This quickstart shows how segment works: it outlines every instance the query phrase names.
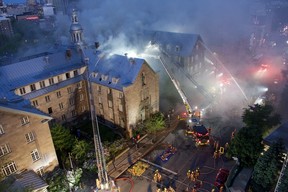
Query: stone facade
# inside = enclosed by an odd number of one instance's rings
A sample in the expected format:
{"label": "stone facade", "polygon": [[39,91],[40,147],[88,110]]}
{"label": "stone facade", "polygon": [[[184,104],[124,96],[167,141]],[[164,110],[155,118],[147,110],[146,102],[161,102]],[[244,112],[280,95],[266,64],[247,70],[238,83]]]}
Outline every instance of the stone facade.
{"label": "stone facade", "polygon": [[11,174],[14,172],[19,172],[23,171],[27,169],[32,170],[41,174],[48,171],[52,171],[56,167],[58,166],[58,161],[52,139],[48,123],[48,121],[43,118],[33,114],[22,113],[16,112],[8,112],[4,110],[0,110],[0,129],[1,127],[0,144],[1,148],[0,153],[0,160],[2,169],[4,174],[7,175]]}

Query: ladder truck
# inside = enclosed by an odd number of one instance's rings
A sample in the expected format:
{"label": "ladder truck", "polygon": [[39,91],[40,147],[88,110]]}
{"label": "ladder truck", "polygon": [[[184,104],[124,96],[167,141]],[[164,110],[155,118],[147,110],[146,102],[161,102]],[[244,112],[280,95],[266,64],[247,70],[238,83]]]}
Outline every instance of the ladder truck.
{"label": "ladder truck", "polygon": [[[196,120],[198,122],[200,121],[201,113],[197,108],[195,108],[193,109],[191,105],[189,103],[187,99],[187,97],[183,90],[180,87],[179,83],[170,72],[167,67],[163,58],[159,57],[159,59],[162,65],[172,82],[180,96],[185,106],[186,112],[184,115],[184,117],[178,117],[181,119],[188,119],[190,121],[192,119]],[[187,116],[186,114],[187,112]]]}

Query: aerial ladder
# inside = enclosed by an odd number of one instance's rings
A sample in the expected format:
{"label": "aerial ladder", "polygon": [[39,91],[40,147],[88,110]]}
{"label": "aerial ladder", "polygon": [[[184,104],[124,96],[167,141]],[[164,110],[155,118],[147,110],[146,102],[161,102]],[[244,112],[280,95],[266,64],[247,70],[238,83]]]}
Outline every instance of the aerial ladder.
{"label": "aerial ladder", "polygon": [[[88,97],[90,108],[91,119],[92,123],[93,135],[95,151],[97,168],[98,168],[98,179],[96,179],[96,184],[97,188],[101,191],[110,192],[117,192],[121,190],[115,186],[114,182],[109,179],[108,176],[105,157],[100,135],[98,121],[97,117],[96,108],[94,104],[93,90],[91,84],[91,75],[89,71],[89,67],[88,64],[89,60],[90,59],[86,58],[85,61],[87,65],[86,72],[86,77],[88,89]],[[102,57],[99,57],[99,58],[95,65],[96,66],[99,62]]]}
{"label": "aerial ladder", "polygon": [[182,89],[181,89],[179,84],[176,80],[172,74],[168,69],[163,58],[159,57],[159,59],[163,67],[171,80],[173,84],[180,96],[183,102],[187,112],[188,116],[187,118],[197,118],[198,121],[200,121],[200,115],[201,117],[200,111],[197,110],[199,109],[194,108],[193,110],[192,106],[189,103],[186,95]]}

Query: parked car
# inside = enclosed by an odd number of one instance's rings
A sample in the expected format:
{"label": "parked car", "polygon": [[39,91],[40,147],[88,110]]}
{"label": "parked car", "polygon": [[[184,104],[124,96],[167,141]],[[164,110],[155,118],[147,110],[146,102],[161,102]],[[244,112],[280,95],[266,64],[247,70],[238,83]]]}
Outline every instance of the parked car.
{"label": "parked car", "polygon": [[216,174],[216,178],[214,184],[214,185],[219,188],[223,186],[224,186],[225,183],[229,175],[229,170],[222,168],[221,167],[218,171],[217,176]]}

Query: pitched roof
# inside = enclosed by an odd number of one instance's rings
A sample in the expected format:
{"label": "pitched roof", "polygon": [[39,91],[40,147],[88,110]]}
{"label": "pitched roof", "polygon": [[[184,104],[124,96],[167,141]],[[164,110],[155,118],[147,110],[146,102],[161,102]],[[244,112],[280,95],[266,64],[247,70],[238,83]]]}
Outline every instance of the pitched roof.
{"label": "pitched roof", "polygon": [[156,44],[159,45],[160,49],[170,55],[189,56],[191,55],[196,44],[198,40],[202,42],[202,39],[199,34],[195,34],[177,33],[170,32],[156,31],[143,31],[143,36],[146,41],[151,41],[152,44]]}
{"label": "pitched roof", "polygon": [[89,64],[89,70],[90,74],[89,76],[92,82],[109,87],[115,89],[119,90],[123,90],[123,88],[133,84],[137,77],[143,64],[145,63],[145,59],[133,58],[128,58],[127,56],[117,55],[108,55],[102,56],[98,54],[95,54],[95,52],[91,52],[91,50],[86,50],[86,56],[90,59]]}
{"label": "pitched roof", "polygon": [[12,103],[4,100],[0,101],[0,110],[2,111],[14,113],[18,114],[29,115],[37,116],[44,119],[52,119],[52,117],[41,111],[37,109],[32,106],[31,105],[27,100],[23,100],[23,99],[17,102],[15,101]]}
{"label": "pitched roof", "polygon": [[283,142],[285,147],[286,151],[288,151],[288,139],[287,141],[288,135],[288,121],[284,123],[271,133],[266,137],[263,139],[264,143],[268,144],[269,145],[273,144],[273,142],[277,142],[278,139],[282,139]]}

